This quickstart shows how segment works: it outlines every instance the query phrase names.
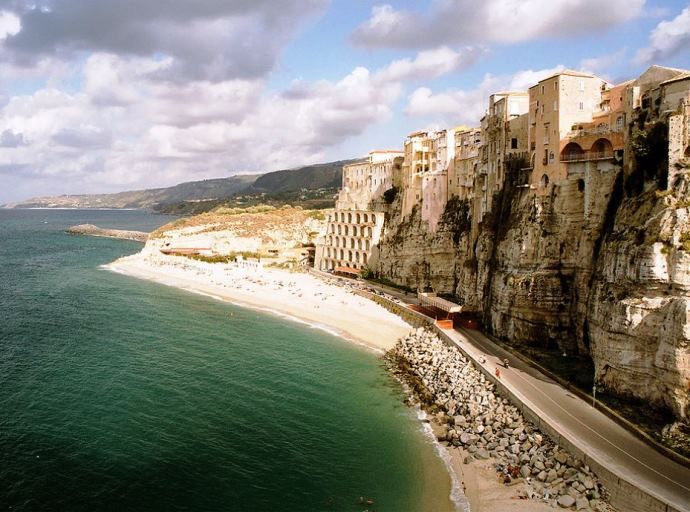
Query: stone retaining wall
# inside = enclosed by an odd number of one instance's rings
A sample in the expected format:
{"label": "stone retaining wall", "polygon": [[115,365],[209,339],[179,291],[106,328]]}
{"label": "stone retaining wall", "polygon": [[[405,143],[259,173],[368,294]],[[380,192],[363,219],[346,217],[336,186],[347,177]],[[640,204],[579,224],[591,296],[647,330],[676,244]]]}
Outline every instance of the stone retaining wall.
{"label": "stone retaining wall", "polygon": [[[485,378],[496,386],[497,390],[519,409],[525,418],[530,421],[544,433],[550,436],[554,441],[587,464],[597,475],[609,492],[611,505],[621,511],[630,512],[683,512],[682,510],[669,505],[610,471],[590,456],[570,439],[561,435],[555,427],[541,417],[521,400],[488,370],[481,365],[475,365],[485,376]],[[470,355],[444,332],[432,323],[429,327],[447,344],[458,349],[464,356],[472,360]]]}

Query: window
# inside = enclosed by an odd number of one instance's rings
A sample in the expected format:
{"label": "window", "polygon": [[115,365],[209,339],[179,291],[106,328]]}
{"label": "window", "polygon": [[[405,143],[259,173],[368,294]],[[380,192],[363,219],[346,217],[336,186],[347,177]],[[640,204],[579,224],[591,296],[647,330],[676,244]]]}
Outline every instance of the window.
{"label": "window", "polygon": [[518,147],[518,139],[516,138],[511,138],[511,149],[517,149]]}
{"label": "window", "polygon": [[584,103],[585,102],[581,101],[579,103],[579,109],[580,111],[584,111]]}
{"label": "window", "polygon": [[556,79],[554,82],[554,90],[557,91],[558,89],[558,82]]}
{"label": "window", "polygon": [[553,110],[556,111],[558,110],[558,104],[557,100],[554,100],[553,105]]}
{"label": "window", "polygon": [[540,107],[540,111],[543,116],[544,113],[544,107],[543,103]]}
{"label": "window", "polygon": [[620,130],[622,129],[624,124],[624,120],[623,116],[619,116],[616,121],[616,127],[619,131]]}
{"label": "window", "polygon": [[544,94],[545,90],[545,86],[543,84],[541,87],[541,94]]}
{"label": "window", "polygon": [[579,89],[580,91],[584,91],[585,89],[585,84],[584,80],[580,80],[579,83]]}

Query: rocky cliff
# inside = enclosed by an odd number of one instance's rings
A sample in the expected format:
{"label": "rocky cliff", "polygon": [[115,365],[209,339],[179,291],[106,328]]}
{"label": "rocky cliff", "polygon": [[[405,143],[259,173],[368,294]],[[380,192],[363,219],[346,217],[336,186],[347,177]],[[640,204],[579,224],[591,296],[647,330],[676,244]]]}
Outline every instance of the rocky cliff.
{"label": "rocky cliff", "polygon": [[669,190],[662,191],[654,178],[639,186],[631,176],[625,176],[618,162],[589,163],[543,192],[521,186],[517,176],[508,176],[502,189],[494,196],[492,211],[479,222],[472,218],[471,201],[450,200],[435,232],[431,231],[416,209],[408,216],[402,218],[398,201],[389,206],[387,228],[371,269],[399,284],[453,295],[481,318],[486,331],[507,342],[556,348],[565,353],[592,357],[597,382],[611,391],[640,398],[673,411],[676,417],[687,421],[689,410],[690,352],[690,180],[681,173]]}

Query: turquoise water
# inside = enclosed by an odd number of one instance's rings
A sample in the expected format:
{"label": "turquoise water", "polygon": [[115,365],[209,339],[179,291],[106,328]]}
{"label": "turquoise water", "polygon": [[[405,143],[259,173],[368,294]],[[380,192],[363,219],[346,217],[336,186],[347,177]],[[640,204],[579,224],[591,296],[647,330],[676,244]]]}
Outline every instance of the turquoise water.
{"label": "turquoise water", "polygon": [[234,511],[362,511],[359,496],[373,497],[372,511],[448,510],[449,480],[432,444],[421,433],[413,412],[402,405],[400,391],[373,354],[319,330],[174,289],[108,272],[98,266],[140,249],[135,242],[65,235],[64,228],[87,221],[103,227],[149,230],[169,219],[140,212],[0,210],[0,510],[41,511]]}

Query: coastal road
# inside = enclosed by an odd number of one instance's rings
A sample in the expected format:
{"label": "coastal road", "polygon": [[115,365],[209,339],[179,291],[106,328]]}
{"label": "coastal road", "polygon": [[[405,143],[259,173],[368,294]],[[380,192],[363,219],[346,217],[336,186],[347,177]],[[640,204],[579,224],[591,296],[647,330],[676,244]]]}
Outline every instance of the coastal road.
{"label": "coastal road", "polygon": [[[498,346],[478,331],[461,329],[443,331],[463,350],[474,359],[476,364],[483,366],[493,373],[496,367],[500,368],[502,382],[522,401],[542,418],[555,427],[560,434],[582,449],[587,455],[615,474],[676,509],[690,512],[690,470],[659,453],[620,425],[551,379]],[[510,368],[504,369],[501,363],[505,357],[510,361]],[[487,359],[485,363],[478,363],[480,355]]]}

